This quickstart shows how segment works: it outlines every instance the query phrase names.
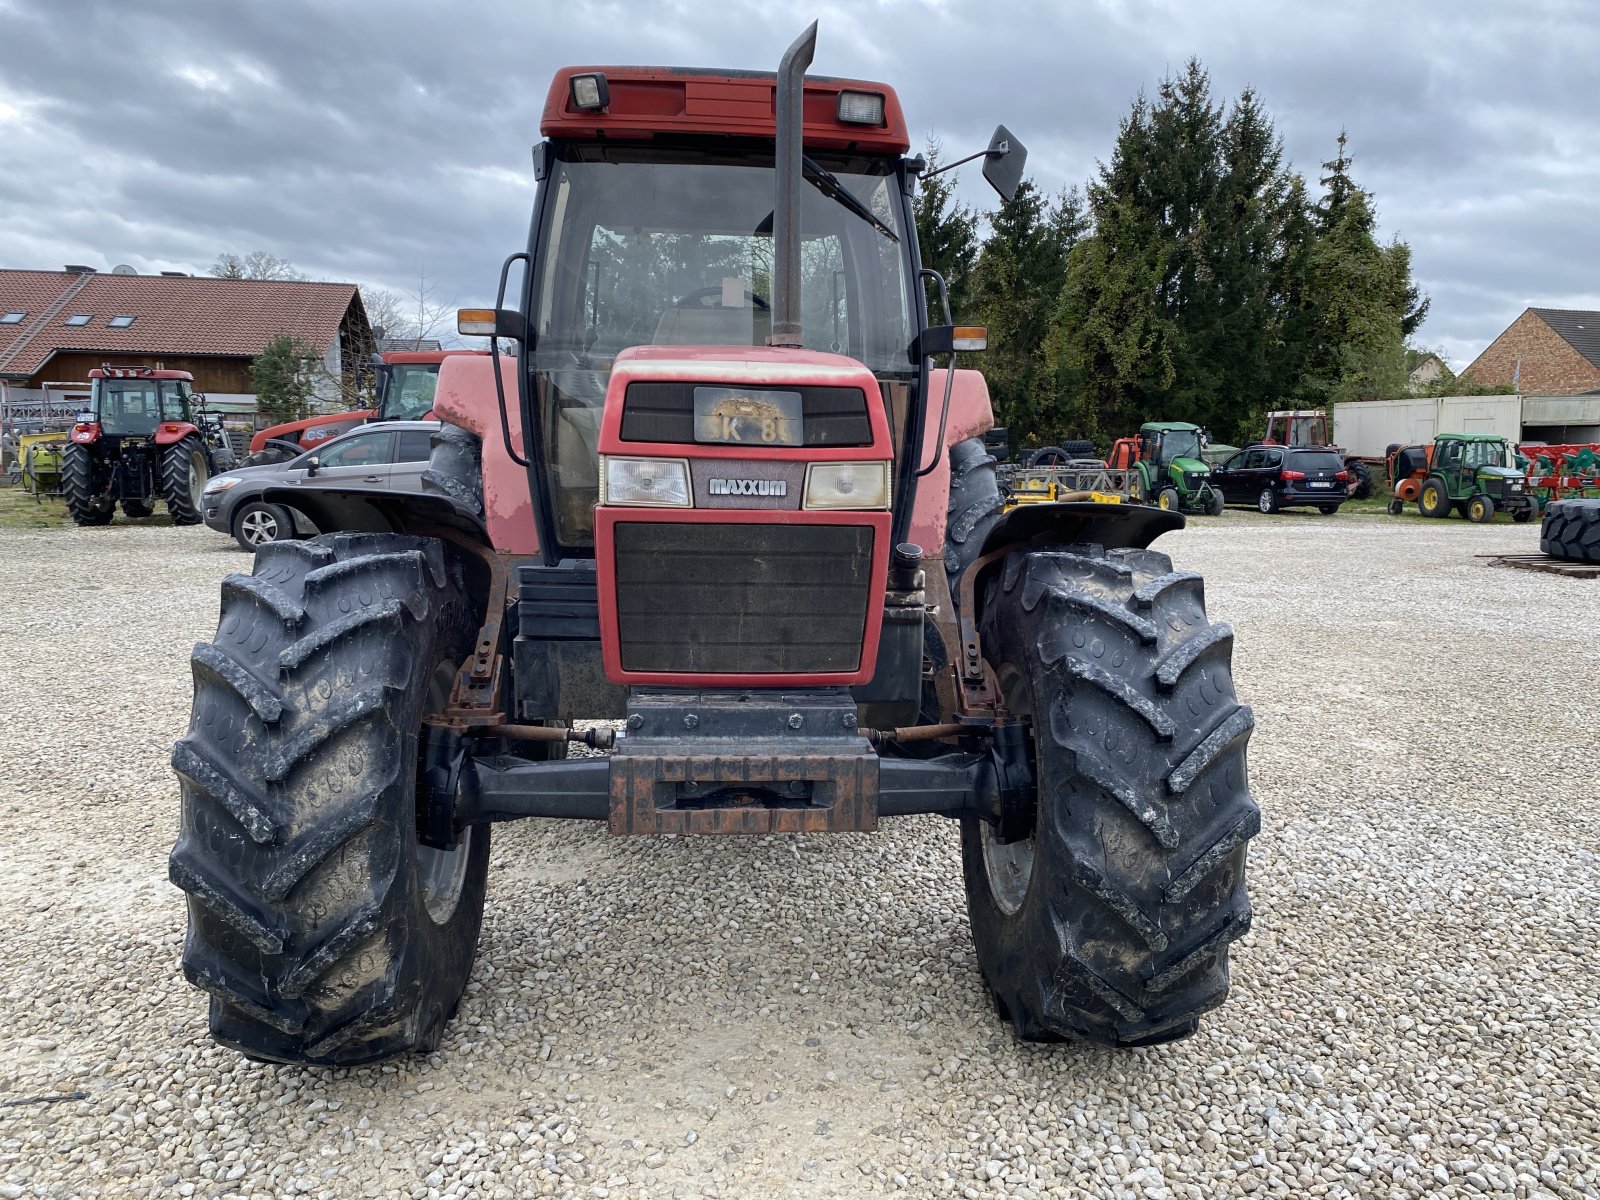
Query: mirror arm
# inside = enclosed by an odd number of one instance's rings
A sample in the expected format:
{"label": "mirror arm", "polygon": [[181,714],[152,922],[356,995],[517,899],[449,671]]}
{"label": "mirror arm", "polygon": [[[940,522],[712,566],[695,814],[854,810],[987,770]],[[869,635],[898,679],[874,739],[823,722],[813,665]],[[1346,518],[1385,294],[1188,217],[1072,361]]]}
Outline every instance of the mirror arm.
{"label": "mirror arm", "polygon": [[941,165],[932,171],[920,170],[916,172],[921,179],[928,179],[980,158],[997,157],[1002,157],[1008,152],[1001,149],[986,149],[949,163]]}

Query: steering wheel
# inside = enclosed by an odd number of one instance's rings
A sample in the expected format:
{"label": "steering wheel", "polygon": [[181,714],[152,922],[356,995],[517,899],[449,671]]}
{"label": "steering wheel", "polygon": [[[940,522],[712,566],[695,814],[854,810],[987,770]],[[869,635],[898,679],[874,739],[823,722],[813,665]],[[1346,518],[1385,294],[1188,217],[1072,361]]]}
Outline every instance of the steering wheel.
{"label": "steering wheel", "polygon": [[[678,308],[697,307],[722,307],[720,300],[723,290],[720,286],[702,288],[686,294],[673,301],[672,307]],[[748,290],[744,290],[742,295],[758,309],[770,310],[770,305],[766,299]],[[717,304],[707,303],[714,297],[719,298]]]}

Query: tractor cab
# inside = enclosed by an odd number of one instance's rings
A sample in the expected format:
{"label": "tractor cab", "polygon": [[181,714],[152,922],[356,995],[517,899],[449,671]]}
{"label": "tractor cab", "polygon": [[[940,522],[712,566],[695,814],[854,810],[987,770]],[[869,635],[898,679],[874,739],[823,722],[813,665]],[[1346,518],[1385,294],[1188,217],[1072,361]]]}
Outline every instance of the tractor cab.
{"label": "tractor cab", "polygon": [[209,475],[234,466],[234,457],[219,418],[206,412],[188,372],[103,366],[90,371],[91,394],[88,408],[79,413],[62,459],[62,489],[69,511],[79,525],[101,525],[110,522],[117,503],[132,517],[150,516],[157,499],[164,499],[176,524],[191,524],[199,521],[199,497]]}
{"label": "tractor cab", "polygon": [[1222,511],[1222,496],[1208,484],[1210,469],[1204,459],[1205,433],[1198,425],[1185,422],[1146,422],[1135,437],[1117,439],[1108,462],[1109,468],[1133,471],[1130,481],[1130,497],[1137,501],[1153,502],[1163,508],[1216,515]]}

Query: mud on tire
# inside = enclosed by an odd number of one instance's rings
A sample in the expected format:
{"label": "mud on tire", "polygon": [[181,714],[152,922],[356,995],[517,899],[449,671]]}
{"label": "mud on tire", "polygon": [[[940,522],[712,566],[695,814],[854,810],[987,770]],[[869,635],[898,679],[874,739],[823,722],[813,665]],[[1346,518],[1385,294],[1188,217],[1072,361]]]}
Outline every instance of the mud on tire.
{"label": "mud on tire", "polygon": [[1587,563],[1600,563],[1600,499],[1556,500],[1545,507],[1541,528],[1540,546],[1543,553],[1562,560]]}
{"label": "mud on tire", "polygon": [[1254,719],[1234,698],[1230,627],[1206,621],[1201,577],[1172,570],[1170,558],[1155,551],[1076,546],[1012,554],[992,578],[981,625],[983,645],[1009,705],[1032,716],[1038,773],[1038,810],[1034,834],[1023,849],[998,847],[986,822],[970,817],[962,825],[964,873],[977,960],[998,1007],[1026,1040],[1077,1038],[1114,1047],[1153,1044],[1193,1033],[1200,1015],[1220,1004],[1228,991],[1228,946],[1250,928],[1251,911],[1245,888],[1246,845],[1261,823],[1246,782],[1246,745]]}
{"label": "mud on tire", "polygon": [[481,921],[489,843],[488,827],[475,827],[450,854],[418,846],[416,812],[419,722],[425,707],[441,703],[474,635],[458,570],[438,541],[392,534],[334,534],[303,542],[275,542],[259,547],[252,575],[231,575],[222,584],[222,612],[216,638],[193,649],[194,703],[189,731],[172,752],[182,794],[181,832],[170,858],[170,879],[188,894],[189,924],[182,965],[188,980],[210,994],[210,1030],[216,1039],[253,1057],[286,1062],[347,1065],[435,1047],[468,979]]}

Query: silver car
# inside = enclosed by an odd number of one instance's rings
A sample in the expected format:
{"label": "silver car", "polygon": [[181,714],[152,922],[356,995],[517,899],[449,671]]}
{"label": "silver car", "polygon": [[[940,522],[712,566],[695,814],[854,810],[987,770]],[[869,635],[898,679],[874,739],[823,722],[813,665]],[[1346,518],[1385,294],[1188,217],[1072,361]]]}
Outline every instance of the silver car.
{"label": "silver car", "polygon": [[438,421],[397,421],[365,425],[281,463],[237,468],[211,477],[203,491],[202,506],[205,525],[234,537],[244,549],[251,551],[268,542],[315,535],[317,530],[305,515],[289,506],[261,499],[267,488],[304,487],[368,488],[415,492],[421,490],[421,477],[427,465],[431,434],[440,427]]}

